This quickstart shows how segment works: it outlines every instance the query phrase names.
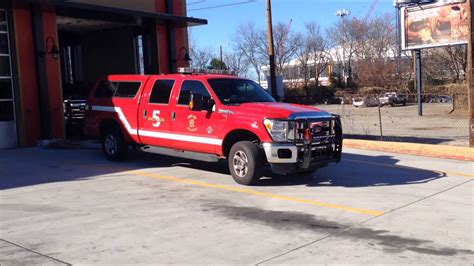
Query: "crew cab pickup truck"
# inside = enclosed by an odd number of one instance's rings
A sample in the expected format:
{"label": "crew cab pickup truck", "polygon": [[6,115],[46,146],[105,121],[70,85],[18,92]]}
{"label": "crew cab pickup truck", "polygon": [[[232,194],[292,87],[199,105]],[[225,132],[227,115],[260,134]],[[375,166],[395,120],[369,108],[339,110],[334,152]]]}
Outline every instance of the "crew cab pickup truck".
{"label": "crew cab pickup truck", "polygon": [[407,102],[407,99],[404,97],[399,95],[395,92],[387,92],[381,97],[379,97],[379,101],[382,107],[383,106],[388,105],[392,106],[401,105],[406,106]]}
{"label": "crew cab pickup truck", "polygon": [[130,144],[144,151],[212,162],[227,159],[231,175],[237,183],[245,185],[255,184],[262,175],[262,169],[268,162],[273,172],[281,174],[312,172],[331,163],[340,161],[342,149],[342,131],[340,118],[316,108],[276,102],[270,95],[255,82],[218,71],[203,74],[192,68],[181,68],[178,74],[158,75],[111,75],[97,83],[89,95],[85,124],[85,132],[89,136],[101,139],[103,152],[108,160],[124,160]]}

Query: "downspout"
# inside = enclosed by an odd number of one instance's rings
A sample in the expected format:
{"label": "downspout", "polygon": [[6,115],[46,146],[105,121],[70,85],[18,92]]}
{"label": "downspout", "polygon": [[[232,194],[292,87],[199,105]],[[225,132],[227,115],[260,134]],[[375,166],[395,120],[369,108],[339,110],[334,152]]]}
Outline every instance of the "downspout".
{"label": "downspout", "polygon": [[32,28],[34,41],[35,51],[36,72],[37,76],[38,88],[39,102],[41,131],[41,135],[42,139],[50,139],[51,127],[49,104],[49,100],[48,83],[46,65],[46,55],[45,53],[46,49],[44,41],[42,9],[40,5],[36,4],[31,4],[32,20]]}

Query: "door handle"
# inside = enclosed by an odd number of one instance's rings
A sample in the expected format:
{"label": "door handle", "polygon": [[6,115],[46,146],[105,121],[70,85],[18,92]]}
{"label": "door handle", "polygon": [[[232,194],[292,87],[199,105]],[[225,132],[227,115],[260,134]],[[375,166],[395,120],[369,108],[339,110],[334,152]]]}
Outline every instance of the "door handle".
{"label": "door handle", "polygon": [[177,113],[173,112],[171,114],[171,119],[174,120],[176,119],[176,114]]}
{"label": "door handle", "polygon": [[145,110],[143,110],[143,117],[147,117],[147,111]]}

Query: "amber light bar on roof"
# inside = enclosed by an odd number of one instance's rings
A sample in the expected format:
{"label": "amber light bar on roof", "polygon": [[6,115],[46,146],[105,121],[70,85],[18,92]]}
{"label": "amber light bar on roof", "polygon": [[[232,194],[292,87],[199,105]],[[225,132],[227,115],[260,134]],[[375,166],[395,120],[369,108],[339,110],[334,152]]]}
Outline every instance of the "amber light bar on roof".
{"label": "amber light bar on roof", "polygon": [[236,76],[236,72],[231,70],[224,70],[208,69],[198,68],[184,67],[180,67],[182,68],[178,68],[178,73],[183,74],[210,74],[227,75],[231,75]]}

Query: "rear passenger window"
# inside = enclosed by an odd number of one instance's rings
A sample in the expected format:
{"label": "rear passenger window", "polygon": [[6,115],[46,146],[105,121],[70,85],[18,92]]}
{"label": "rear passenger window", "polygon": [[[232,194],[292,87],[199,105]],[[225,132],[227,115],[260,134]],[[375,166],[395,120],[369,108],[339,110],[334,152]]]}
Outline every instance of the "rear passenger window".
{"label": "rear passenger window", "polygon": [[174,80],[156,80],[154,85],[149,99],[149,103],[164,104],[168,104],[169,102],[170,95],[174,84]]}
{"label": "rear passenger window", "polygon": [[178,105],[188,105],[189,103],[190,93],[192,92],[194,93],[203,95],[205,100],[211,98],[210,94],[202,83],[198,81],[188,81],[190,80],[183,82],[180,93],[178,103]]}
{"label": "rear passenger window", "polygon": [[95,97],[98,98],[111,98],[114,94],[116,90],[116,83],[107,81],[101,81],[98,86],[95,93]]}
{"label": "rear passenger window", "polygon": [[101,81],[98,86],[95,93],[95,98],[109,98],[114,97],[133,98],[135,97],[141,85],[141,82],[119,82],[105,81]]}
{"label": "rear passenger window", "polygon": [[140,88],[141,83],[139,82],[119,82],[117,86],[116,93],[115,91],[114,97],[134,98],[137,93],[139,88]]}

